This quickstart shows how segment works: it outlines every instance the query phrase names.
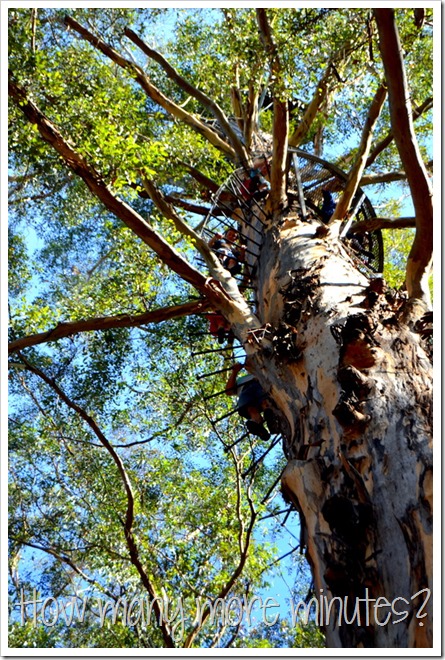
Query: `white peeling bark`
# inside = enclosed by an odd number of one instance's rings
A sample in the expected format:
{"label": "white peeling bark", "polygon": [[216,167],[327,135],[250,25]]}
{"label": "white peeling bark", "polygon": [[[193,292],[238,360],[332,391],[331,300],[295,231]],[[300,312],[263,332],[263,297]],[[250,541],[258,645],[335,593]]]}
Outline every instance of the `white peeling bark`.
{"label": "white peeling bark", "polygon": [[[361,602],[360,623],[339,626],[333,613],[328,625],[324,622],[328,647],[427,647],[432,645],[431,598],[422,612],[428,615],[422,619],[416,617],[428,591],[411,600],[416,593],[432,586],[432,483],[431,410],[432,378],[430,360],[421,345],[420,337],[404,324],[401,302],[370,285],[338,242],[316,236],[317,226],[295,220],[288,229],[269,231],[260,258],[258,276],[258,318],[270,330],[256,356],[257,376],[271,395],[281,415],[288,463],[282,479],[284,493],[301,511],[308,559],[313,569],[316,596],[326,596],[330,603],[336,597],[350,603],[345,616],[353,617],[356,600],[368,597],[369,603]],[[374,619],[374,601],[385,597],[396,611],[409,611],[404,621],[392,623],[402,618],[380,599],[377,614],[383,622],[390,613],[387,625],[381,626]],[[366,626],[366,608],[370,619]]]}

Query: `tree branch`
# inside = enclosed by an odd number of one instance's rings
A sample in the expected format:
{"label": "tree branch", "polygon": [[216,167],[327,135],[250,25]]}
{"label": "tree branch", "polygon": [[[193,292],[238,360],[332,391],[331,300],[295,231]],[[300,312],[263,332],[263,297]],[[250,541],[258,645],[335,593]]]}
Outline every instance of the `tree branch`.
{"label": "tree branch", "polygon": [[205,217],[209,214],[210,208],[190,202],[179,197],[174,194],[170,195],[165,195],[165,200],[172,205],[183,209],[189,212],[197,215],[201,215]]}
{"label": "tree branch", "polygon": [[[394,139],[393,131],[390,131],[381,141],[377,143],[370,153],[366,162],[365,168],[370,167],[383,150],[388,147]],[[433,106],[433,97],[429,97],[420,105],[413,109],[413,121],[417,120],[423,113],[429,111]],[[338,165],[344,169],[353,159],[355,155],[348,153],[341,157],[338,162]]]}
{"label": "tree branch", "polygon": [[338,202],[335,210],[330,220],[330,223],[344,219],[350,207],[351,202],[355,195],[365,167],[365,164],[369,151],[375,126],[381,112],[387,93],[385,85],[380,85],[370,106],[362,133],[361,140],[355,161],[349,173],[345,188]]}
{"label": "tree branch", "polygon": [[178,73],[172,65],[157,51],[151,48],[130,28],[126,28],[123,33],[149,57],[157,62],[164,70],[169,78],[173,80],[176,84],[190,95],[199,101],[206,109],[210,111],[219,122],[220,126],[227,136],[237,154],[241,164],[247,168],[249,158],[247,152],[220,106],[203,92],[192,85]]}
{"label": "tree branch", "polygon": [[[224,599],[230,591],[242,573],[247,560],[253,531],[257,516],[251,496],[250,487],[247,487],[246,496],[248,502],[250,513],[247,529],[241,514],[240,498],[243,479],[240,468],[240,461],[232,447],[231,452],[234,462],[237,478],[237,507],[238,519],[240,526],[238,541],[240,550],[240,555],[238,563],[232,574],[224,586],[222,587],[215,600]],[[190,648],[196,636],[202,628],[204,623],[210,615],[210,607],[207,605],[202,613],[200,619],[191,631],[184,643],[184,648]]]}
{"label": "tree branch", "polygon": [[[390,131],[385,138],[380,141],[369,154],[365,167],[369,167],[376,159],[381,152],[393,141],[394,135],[392,131]],[[417,119],[425,112],[429,110],[433,107],[433,98],[429,97],[420,105],[413,109],[413,122]]]}
{"label": "tree branch", "polygon": [[402,169],[397,171],[380,173],[372,173],[363,175],[359,182],[359,187],[370,185],[374,185],[384,183],[389,183],[399,181],[406,181],[406,173]]}
{"label": "tree branch", "polygon": [[352,234],[370,232],[382,229],[398,229],[415,228],[415,217],[409,217],[393,219],[376,217],[371,219],[353,223],[349,229],[348,235]]}
{"label": "tree branch", "polygon": [[75,563],[69,556],[64,553],[63,554],[51,547],[46,547],[23,539],[12,534],[10,538],[23,545],[39,550],[48,554],[55,558],[60,562],[66,564],[86,582],[95,587],[111,599],[116,601],[116,596],[99,582],[85,574]]}
{"label": "tree branch", "polygon": [[177,214],[175,210],[166,200],[163,194],[152,181],[144,179],[143,184],[151,199],[163,215],[173,221],[177,230],[184,235],[191,238],[195,247],[200,253],[205,261],[211,275],[216,280],[224,285],[224,291],[227,292],[232,300],[237,302],[239,307],[243,308],[247,311],[247,306],[244,298],[240,292],[236,281],[223,266],[205,240]]}
{"label": "tree branch", "polygon": [[98,331],[126,327],[137,327],[151,323],[159,323],[171,319],[199,313],[208,309],[208,302],[200,300],[178,305],[146,312],[138,315],[123,314],[107,317],[99,317],[71,322],[60,323],[54,328],[45,332],[27,336],[13,341],[8,344],[8,354],[33,346],[90,331]]}
{"label": "tree branch", "polygon": [[55,381],[37,367],[28,362],[23,355],[19,354],[20,358],[30,372],[35,374],[49,386],[69,408],[76,412],[79,416],[90,428],[110,455],[114,462],[120,475],[126,495],[127,503],[125,518],[122,522],[126,541],[130,556],[130,560],[137,570],[143,584],[153,601],[153,606],[164,641],[168,648],[176,648],[170,633],[169,628],[164,621],[155,588],[143,567],[139,558],[138,550],[132,529],[134,520],[134,496],[130,480],[120,457],[106,437],[102,432],[93,418],[82,408],[68,397]]}
{"label": "tree branch", "polygon": [[212,193],[216,193],[220,187],[218,183],[208,177],[199,170],[191,165],[183,161],[178,161],[178,163],[187,169],[192,177],[201,185],[207,190],[211,191]]}
{"label": "tree branch", "polygon": [[281,65],[276,44],[273,37],[267,14],[265,9],[256,9],[257,20],[262,40],[268,54],[274,90],[273,111],[273,154],[270,180],[271,184],[271,190],[267,203],[267,208],[274,215],[278,214],[287,203],[286,184],[287,169],[286,165],[288,145],[289,117],[287,100],[283,98]]}
{"label": "tree branch", "polygon": [[344,61],[356,51],[362,47],[363,43],[367,43],[367,39],[365,42],[357,41],[350,43],[347,41],[332,55],[327,65],[325,72],[320,79],[318,83],[313,97],[306,109],[301,121],[289,139],[289,146],[295,147],[299,146],[311,127],[319,109],[329,93],[334,90],[332,84],[328,89],[328,83],[333,76],[340,83],[344,83],[339,74],[337,68],[342,61]]}
{"label": "tree branch", "polygon": [[318,82],[314,96],[307,107],[303,116],[299,124],[292,134],[289,138],[289,146],[294,147],[298,147],[301,143],[303,139],[307,134],[314,121],[319,109],[327,95],[328,89],[327,84],[331,74],[331,64],[329,64],[325,72]]}
{"label": "tree branch", "polygon": [[[75,149],[70,142],[64,139],[54,124],[27,98],[26,91],[9,78],[9,94],[14,101],[31,123],[36,124],[43,139],[51,145],[61,156],[65,162],[77,175],[81,177],[92,192],[102,203],[148,245],[153,249],[160,259],[183,279],[191,284],[213,304],[218,310],[229,314],[234,312],[234,303],[219,282],[204,276],[192,266],[153,229],[150,224],[128,205],[112,193],[99,174]],[[236,306],[238,312],[243,311],[243,321],[238,317],[238,322],[244,322],[247,314],[251,321],[253,317],[245,304]],[[227,280],[226,271],[222,268],[222,281]],[[229,278],[231,282],[231,289],[233,289],[233,278]]]}
{"label": "tree branch", "polygon": [[236,151],[215,132],[211,128],[168,98],[151,83],[141,68],[129,60],[123,57],[107,44],[87,30],[71,17],[65,16],[65,24],[78,32],[82,37],[103,53],[110,59],[124,69],[129,71],[147,95],[156,103],[165,109],[168,113],[187,124],[202,135],[214,146],[235,161],[237,156]]}
{"label": "tree branch", "polygon": [[392,131],[409,184],[416,216],[416,235],[408,259],[406,273],[406,284],[409,297],[420,299],[430,306],[430,297],[428,279],[432,263],[433,241],[433,217],[432,188],[418,146],[413,125],[411,106],[400,41],[393,9],[374,9],[379,34],[380,48],[388,89]]}
{"label": "tree branch", "polygon": [[37,17],[37,13],[38,9],[34,7],[31,11],[31,51],[34,56],[36,52],[36,33]]}
{"label": "tree branch", "polygon": [[251,145],[253,133],[254,133],[258,126],[259,100],[259,91],[254,86],[252,82],[250,82],[247,102],[247,106],[245,111],[244,128],[244,132],[246,143],[248,147]]}

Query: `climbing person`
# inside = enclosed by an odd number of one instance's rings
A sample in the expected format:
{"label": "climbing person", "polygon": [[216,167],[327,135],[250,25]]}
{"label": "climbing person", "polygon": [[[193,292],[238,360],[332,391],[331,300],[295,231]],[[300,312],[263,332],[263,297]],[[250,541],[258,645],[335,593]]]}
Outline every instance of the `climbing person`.
{"label": "climbing person", "polygon": [[218,339],[218,343],[223,344],[226,339],[230,342],[234,340],[234,335],[231,329],[230,323],[219,313],[207,313],[205,315],[209,322],[209,331],[211,335]]}
{"label": "climbing person", "polygon": [[242,182],[241,192],[244,199],[248,201],[252,199],[258,200],[267,196],[271,188],[270,183],[267,179],[268,173],[268,169],[267,160],[264,158],[254,160],[253,167],[248,170]]}
{"label": "climbing person", "polygon": [[234,276],[240,273],[242,269],[242,265],[245,259],[245,247],[239,244],[239,234],[237,230],[233,228],[229,228],[224,235],[216,233],[209,242],[209,245],[216,253],[223,266]]}
{"label": "climbing person", "polygon": [[234,363],[231,373],[227,382],[225,392],[231,396],[238,396],[237,406],[236,408],[239,415],[247,420],[246,425],[249,432],[263,440],[269,440],[270,434],[265,425],[265,421],[272,432],[276,432],[276,421],[273,412],[270,407],[270,401],[257,379],[251,374],[241,377],[237,376],[244,367],[248,372],[249,368],[247,360],[244,365],[240,363]]}
{"label": "climbing person", "polygon": [[321,218],[326,225],[328,223],[336,208],[336,204],[332,194],[328,189],[323,189],[322,192],[323,197],[323,201],[322,206],[320,210]]}

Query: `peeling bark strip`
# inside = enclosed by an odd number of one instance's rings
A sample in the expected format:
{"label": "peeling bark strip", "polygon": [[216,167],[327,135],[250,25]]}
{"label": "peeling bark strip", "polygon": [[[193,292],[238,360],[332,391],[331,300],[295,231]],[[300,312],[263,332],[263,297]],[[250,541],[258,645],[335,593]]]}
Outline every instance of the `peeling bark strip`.
{"label": "peeling bark strip", "polygon": [[409,185],[416,214],[416,234],[407,263],[406,284],[409,296],[423,300],[430,306],[428,279],[432,263],[433,241],[433,216],[432,191],[427,172],[420,153],[414,130],[409,91],[405,73],[401,46],[393,9],[375,9],[374,13],[379,31],[380,47],[388,88],[392,130]]}

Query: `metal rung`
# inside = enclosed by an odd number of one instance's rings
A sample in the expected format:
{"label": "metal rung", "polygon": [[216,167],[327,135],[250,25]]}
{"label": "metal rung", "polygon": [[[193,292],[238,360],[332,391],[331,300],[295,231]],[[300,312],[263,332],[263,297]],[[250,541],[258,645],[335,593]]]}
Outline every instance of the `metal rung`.
{"label": "metal rung", "polygon": [[212,424],[215,424],[229,417],[238,412],[238,411],[236,408],[219,418],[213,421]]}
{"label": "metal rung", "polygon": [[241,475],[243,479],[244,478],[261,463],[264,459],[269,453],[278,443],[282,438],[281,434],[279,434],[277,438],[273,441],[265,452]]}
{"label": "metal rung", "polygon": [[294,152],[293,157],[293,162],[295,173],[297,184],[298,194],[301,212],[302,214],[302,219],[305,220],[307,216],[306,204],[305,203],[302,184],[299,168],[297,155]]}
{"label": "metal rung", "polygon": [[246,432],[235,441],[229,445],[224,445],[224,451],[227,452],[242,441],[243,440],[249,436],[249,434],[250,433]]}
{"label": "metal rung", "polygon": [[227,372],[232,370],[232,367],[227,367],[229,368],[224,368],[216,371],[203,374],[197,377],[197,380],[200,380],[207,377],[222,373]]}

